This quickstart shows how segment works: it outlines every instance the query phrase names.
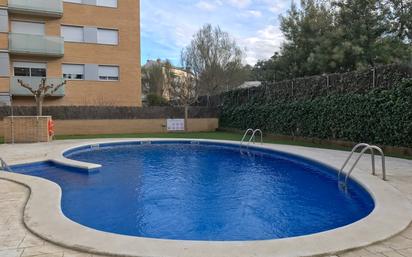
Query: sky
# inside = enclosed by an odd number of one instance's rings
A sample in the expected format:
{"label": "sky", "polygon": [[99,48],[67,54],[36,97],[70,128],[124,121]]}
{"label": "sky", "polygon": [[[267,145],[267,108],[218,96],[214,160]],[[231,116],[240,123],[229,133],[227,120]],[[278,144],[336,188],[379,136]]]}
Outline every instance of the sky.
{"label": "sky", "polygon": [[286,13],[290,6],[292,0],[171,0],[141,0],[141,29],[142,51],[142,65],[149,59],[170,59],[175,65],[179,65],[181,49],[189,44],[194,34],[205,24],[209,23],[215,26],[220,26],[222,30],[230,33],[236,40],[245,53],[244,62],[253,65],[259,60],[270,58],[280,47],[283,41],[283,37],[279,25],[279,15]]}

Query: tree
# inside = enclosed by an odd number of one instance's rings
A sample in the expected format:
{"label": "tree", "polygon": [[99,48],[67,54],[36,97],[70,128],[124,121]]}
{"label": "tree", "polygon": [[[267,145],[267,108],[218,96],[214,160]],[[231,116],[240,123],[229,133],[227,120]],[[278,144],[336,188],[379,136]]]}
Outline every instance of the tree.
{"label": "tree", "polygon": [[385,22],[385,12],[382,8],[382,0],[344,0],[342,1],[335,1],[334,4],[339,10],[337,17],[337,26],[342,34],[342,39],[339,47],[344,57],[344,61],[342,64],[345,68],[350,69],[367,68],[365,67],[375,66],[378,62],[379,54],[378,50],[379,46],[382,42],[380,39],[384,32],[388,30],[387,25]]}
{"label": "tree", "polygon": [[343,72],[411,60],[412,52],[411,40],[412,14],[412,2],[408,0],[302,0],[300,9],[293,3],[286,16],[281,17],[281,29],[286,39],[278,53],[268,60],[258,62],[253,69],[253,75],[260,80],[269,81],[276,81],[326,73]]}
{"label": "tree", "polygon": [[37,112],[37,116],[42,116],[42,111],[44,99],[46,97],[52,96],[55,93],[62,87],[66,85],[66,81],[64,81],[60,84],[55,85],[55,84],[46,85],[47,79],[42,77],[40,85],[37,88],[30,85],[19,79],[18,81],[19,85],[25,88],[31,92],[35,99]]}
{"label": "tree", "polygon": [[182,76],[175,76],[172,74],[169,75],[172,77],[170,90],[171,98],[171,102],[179,106],[183,106],[184,108],[185,131],[188,131],[188,110],[190,106],[197,102],[199,94],[198,93],[199,88],[198,85],[198,81],[196,77],[188,70],[186,70],[186,75]]}
{"label": "tree", "polygon": [[333,69],[335,65],[334,56],[332,53],[334,42],[334,19],[333,12],[324,1],[309,0],[301,1],[301,9],[297,8],[293,3],[287,17],[281,17],[281,30],[285,36],[286,40],[282,47],[281,55],[275,58],[286,70],[284,75],[292,77],[293,76],[313,75]]}
{"label": "tree", "polygon": [[243,57],[243,52],[234,39],[226,32],[222,31],[220,27],[213,28],[211,24],[207,24],[202,27],[194,36],[189,46],[183,49],[181,54],[183,63],[183,68],[191,71],[197,80],[198,89],[201,94],[210,95],[216,94],[225,90],[233,88],[243,83],[237,74],[243,69],[242,61]]}
{"label": "tree", "polygon": [[160,97],[164,97],[167,92],[170,82],[170,78],[166,76],[168,75],[168,70],[172,69],[172,63],[168,60],[162,61],[159,59],[149,63],[142,67],[142,82],[143,92],[148,95],[156,95]]}
{"label": "tree", "polygon": [[147,97],[147,105],[150,106],[167,106],[168,104],[168,100],[167,100],[161,96],[160,96],[156,94],[148,94]]}
{"label": "tree", "polygon": [[388,11],[390,27],[390,31],[395,34],[396,37],[401,40],[406,42],[410,44],[412,43],[412,1],[408,0],[388,0],[384,2],[384,3]]}

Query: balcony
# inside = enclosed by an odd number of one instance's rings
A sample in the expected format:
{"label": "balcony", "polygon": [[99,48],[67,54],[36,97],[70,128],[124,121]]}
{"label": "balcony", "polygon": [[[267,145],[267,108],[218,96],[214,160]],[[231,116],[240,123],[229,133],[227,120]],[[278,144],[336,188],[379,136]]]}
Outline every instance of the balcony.
{"label": "balcony", "polygon": [[27,14],[39,16],[56,17],[62,17],[63,13],[63,0],[8,0],[8,8],[9,12],[14,13],[23,14]]}
{"label": "balcony", "polygon": [[51,36],[37,35],[25,34],[13,33],[9,33],[9,52],[12,54],[37,55],[43,56],[58,57],[62,57],[64,54],[64,41],[62,37]]}
{"label": "balcony", "polygon": [[[31,85],[33,89],[38,89],[38,88],[41,83],[42,78],[40,77],[11,77],[10,82],[10,94],[13,96],[33,96],[29,90],[21,86],[18,82],[18,80],[21,80],[27,84]],[[64,79],[62,78],[53,78],[47,77],[46,84],[49,85],[51,84],[56,85],[63,83]],[[52,96],[55,97],[64,97],[65,95],[65,86],[61,86]]]}

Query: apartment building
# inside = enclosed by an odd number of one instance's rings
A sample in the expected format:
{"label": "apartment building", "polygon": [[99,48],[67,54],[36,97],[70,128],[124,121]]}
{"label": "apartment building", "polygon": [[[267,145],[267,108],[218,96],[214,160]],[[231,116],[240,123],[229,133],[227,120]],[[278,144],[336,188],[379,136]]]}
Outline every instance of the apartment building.
{"label": "apartment building", "polygon": [[12,97],[14,105],[27,105],[32,104],[33,100],[29,91],[18,84],[19,79],[35,87],[39,85],[42,78],[47,78],[47,84],[59,84],[64,80],[68,81],[66,85],[46,99],[45,105],[100,105],[123,106],[141,106],[140,55],[140,0],[0,0],[0,93],[3,97],[8,94]]}
{"label": "apartment building", "polygon": [[[142,102],[146,102],[148,94],[153,93],[157,94],[165,99],[169,101],[173,98],[172,92],[171,83],[174,82],[179,85],[184,85],[183,81],[188,78],[194,78],[193,74],[182,68],[174,67],[170,64],[172,66],[167,68],[167,63],[158,59],[156,60],[147,60],[146,64],[142,68]],[[163,79],[159,79],[151,80],[150,77],[158,77],[160,72]],[[167,73],[173,74],[171,80],[167,78]],[[152,92],[157,91],[159,92]]]}

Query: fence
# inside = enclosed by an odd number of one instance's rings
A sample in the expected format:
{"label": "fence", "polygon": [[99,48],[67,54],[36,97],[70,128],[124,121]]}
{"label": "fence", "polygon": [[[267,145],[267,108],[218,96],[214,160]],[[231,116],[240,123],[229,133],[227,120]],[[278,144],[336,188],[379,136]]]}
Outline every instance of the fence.
{"label": "fence", "polygon": [[[101,107],[79,106],[71,106],[69,107],[44,107],[43,112],[45,116],[52,116],[55,121],[55,135],[88,135],[111,134],[159,133],[165,133],[169,132],[167,128],[167,119],[180,119],[184,118],[184,108],[166,107],[147,107],[143,108],[131,107]],[[202,107],[190,107],[187,128],[187,132],[215,131],[218,127],[218,119],[219,113],[216,108]],[[0,137],[4,137],[11,142],[10,138],[16,138],[12,136],[19,131],[16,126],[10,123],[11,119],[4,118],[11,115],[11,111],[10,107],[0,107]],[[13,107],[14,116],[17,117],[14,121],[22,120],[31,118],[23,116],[32,116],[36,114],[36,109],[33,107],[23,106]],[[38,131],[34,125],[26,125],[20,133],[30,133]],[[23,142],[31,142],[38,139],[29,140],[23,137]],[[39,119],[31,119],[36,121]],[[14,141],[19,143],[19,140]]]}
{"label": "fence", "polygon": [[[71,106],[57,106],[55,107],[43,107],[43,114],[46,116],[51,116],[56,120],[87,120],[126,119],[154,119],[177,118],[184,118],[184,108],[174,107],[146,107],[142,108],[134,107],[115,107]],[[189,108],[189,118],[218,118],[218,110],[214,108],[193,106]],[[13,106],[13,112],[14,116],[31,116],[36,115],[36,108],[29,106]],[[0,120],[7,116],[11,116],[11,108],[5,106],[0,108]]]}
{"label": "fence", "polygon": [[262,86],[253,88],[233,90],[220,95],[200,97],[198,105],[203,106],[219,106],[223,105],[225,101],[234,102],[237,104],[244,104],[252,98],[257,98],[263,101],[280,100],[288,100],[313,99],[318,97],[336,94],[357,93],[365,93],[377,88],[386,89],[390,89],[406,78],[412,78],[412,65],[408,64],[391,64],[393,65],[380,66],[366,70],[349,72],[345,73],[329,74],[294,79],[285,81],[275,82],[265,82]]}

